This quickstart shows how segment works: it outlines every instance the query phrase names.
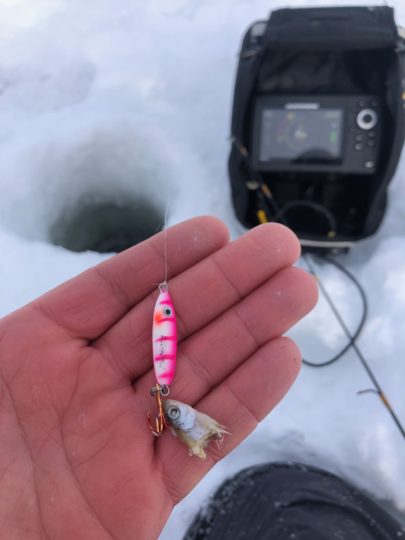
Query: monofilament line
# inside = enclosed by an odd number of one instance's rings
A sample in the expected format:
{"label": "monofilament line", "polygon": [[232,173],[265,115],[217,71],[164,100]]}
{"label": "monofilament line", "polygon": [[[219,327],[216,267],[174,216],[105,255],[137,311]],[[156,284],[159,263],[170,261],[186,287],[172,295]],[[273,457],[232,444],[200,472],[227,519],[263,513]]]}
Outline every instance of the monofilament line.
{"label": "monofilament line", "polygon": [[167,248],[167,225],[169,208],[170,204],[171,192],[171,184],[172,183],[168,182],[168,190],[165,210],[164,219],[163,239],[164,243],[164,280],[162,284],[168,289],[167,281],[168,277],[168,271]]}

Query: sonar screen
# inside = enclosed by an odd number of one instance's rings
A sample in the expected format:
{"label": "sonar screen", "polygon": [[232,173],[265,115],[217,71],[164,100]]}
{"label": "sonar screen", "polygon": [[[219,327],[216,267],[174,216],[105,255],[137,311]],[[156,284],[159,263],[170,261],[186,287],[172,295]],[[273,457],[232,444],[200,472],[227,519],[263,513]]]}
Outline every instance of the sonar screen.
{"label": "sonar screen", "polygon": [[337,109],[304,110],[264,109],[261,116],[260,139],[259,160],[264,163],[273,160],[287,160],[291,162],[318,162],[337,161],[342,158],[342,142],[343,110]]}

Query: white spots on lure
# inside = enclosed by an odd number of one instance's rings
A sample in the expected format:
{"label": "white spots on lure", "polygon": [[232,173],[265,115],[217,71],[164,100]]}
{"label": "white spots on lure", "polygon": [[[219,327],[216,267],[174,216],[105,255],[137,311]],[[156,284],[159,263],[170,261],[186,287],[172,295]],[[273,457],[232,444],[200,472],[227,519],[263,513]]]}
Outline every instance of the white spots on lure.
{"label": "white spots on lure", "polygon": [[163,403],[166,418],[176,436],[184,443],[188,446],[190,455],[194,455],[202,459],[206,458],[205,449],[211,440],[215,440],[220,441],[224,435],[229,433],[226,429],[213,419],[207,415],[198,411],[190,406],[181,402],[175,400],[167,399]]}

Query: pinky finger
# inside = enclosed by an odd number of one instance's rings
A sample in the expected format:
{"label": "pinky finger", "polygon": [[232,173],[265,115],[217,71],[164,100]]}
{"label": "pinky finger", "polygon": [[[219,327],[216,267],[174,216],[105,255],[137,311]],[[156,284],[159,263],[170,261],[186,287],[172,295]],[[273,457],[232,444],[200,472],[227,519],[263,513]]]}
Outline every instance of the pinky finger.
{"label": "pinky finger", "polygon": [[300,352],[292,340],[282,337],[268,342],[216,388],[195,405],[196,409],[207,414],[226,427],[230,434],[225,436],[221,445],[211,444],[206,449],[207,457],[204,461],[189,456],[186,447],[167,431],[158,442],[157,455],[163,469],[166,486],[174,503],[179,502],[208,472],[215,464],[243,441],[254,429],[257,425],[279,402],[291,386],[299,372],[301,361]]}

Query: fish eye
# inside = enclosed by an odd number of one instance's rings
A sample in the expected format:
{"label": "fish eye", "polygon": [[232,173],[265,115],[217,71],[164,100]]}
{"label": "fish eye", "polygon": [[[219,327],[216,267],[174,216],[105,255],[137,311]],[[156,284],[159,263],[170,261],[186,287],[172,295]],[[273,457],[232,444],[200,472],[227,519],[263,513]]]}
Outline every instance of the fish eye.
{"label": "fish eye", "polygon": [[180,414],[180,410],[178,407],[174,406],[171,406],[168,412],[169,417],[173,420],[175,420],[179,418]]}
{"label": "fish eye", "polygon": [[172,311],[171,308],[167,307],[165,307],[163,311],[164,315],[166,316],[170,316],[172,315]]}

